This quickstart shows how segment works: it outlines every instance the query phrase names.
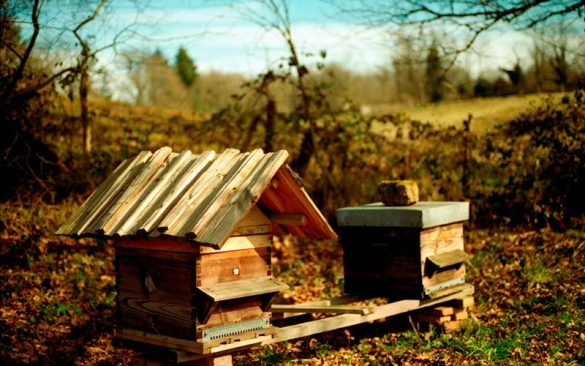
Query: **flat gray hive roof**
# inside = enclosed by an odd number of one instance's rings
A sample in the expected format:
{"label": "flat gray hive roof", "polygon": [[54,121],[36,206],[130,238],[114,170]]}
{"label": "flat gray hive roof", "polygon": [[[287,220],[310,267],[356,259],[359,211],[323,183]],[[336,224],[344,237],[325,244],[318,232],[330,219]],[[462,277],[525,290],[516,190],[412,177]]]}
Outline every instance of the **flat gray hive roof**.
{"label": "flat gray hive roof", "polygon": [[281,230],[300,236],[318,239],[336,238],[335,234],[285,162],[289,154],[284,150],[266,154],[260,149],[244,153],[234,149],[227,149],[220,154],[210,150],[196,155],[188,151],[176,153],[166,146],[154,152],[144,151],[133,158],[124,161],[115,170],[92,194],[69,220],[57,230],[57,235],[118,237],[139,235],[146,236],[166,235],[188,239],[200,243],[220,247],[255,204],[271,213],[283,213],[300,214],[306,216],[306,226],[281,225]]}
{"label": "flat gray hive roof", "polygon": [[337,210],[337,225],[342,226],[385,227],[405,227],[428,228],[451,223],[468,220],[469,218],[469,202],[454,202],[450,201],[440,202],[422,201],[410,206],[386,206],[380,202],[353,207],[342,208]]}

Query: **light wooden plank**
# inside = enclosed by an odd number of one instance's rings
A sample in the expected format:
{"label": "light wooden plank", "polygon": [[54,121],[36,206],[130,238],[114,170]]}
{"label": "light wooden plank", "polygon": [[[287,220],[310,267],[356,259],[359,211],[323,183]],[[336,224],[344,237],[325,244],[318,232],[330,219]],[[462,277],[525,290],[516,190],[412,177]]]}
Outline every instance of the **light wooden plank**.
{"label": "light wooden plank", "polygon": [[158,172],[160,167],[168,158],[172,151],[171,147],[163,147],[155,152],[140,170],[134,179],[130,182],[129,186],[124,189],[117,198],[99,218],[95,222],[92,226],[93,231],[97,230],[99,234],[111,235],[114,227],[122,220],[137,198],[139,197],[142,190],[148,183],[153,176]]}
{"label": "light wooden plank", "polygon": [[145,212],[148,212],[153,203],[169,185],[177,172],[181,170],[190,159],[192,155],[191,151],[186,150],[169,160],[165,168],[160,170],[158,176],[153,178],[143,192],[142,196],[136,200],[136,204],[130,209],[130,213],[123,221],[119,223],[113,231],[118,235],[135,234],[141,218]]}
{"label": "light wooden plank", "polygon": [[134,159],[128,167],[113,183],[109,185],[108,189],[104,192],[103,197],[88,209],[88,214],[80,226],[75,228],[78,234],[87,233],[95,234],[94,228],[94,224],[117,199],[117,198],[131,182],[139,171],[143,163],[149,159],[153,154],[149,151],[143,151]]}
{"label": "light wooden plank", "polygon": [[208,348],[204,348],[204,352],[210,354],[224,353],[228,351],[232,352],[253,347],[257,345],[260,345],[272,339],[272,335],[265,335],[267,336],[262,336],[247,340],[245,340],[228,344],[223,344],[215,346]]}
{"label": "light wooden plank", "polygon": [[215,151],[207,151],[200,155],[194,157],[188,164],[188,168],[176,172],[175,175],[171,176],[167,188],[161,192],[158,198],[153,204],[149,211],[144,213],[137,226],[137,233],[148,233],[154,230],[166,216],[176,205],[177,201],[186,195],[189,188],[194,186],[195,183],[216,157]]}
{"label": "light wooden plank", "polygon": [[338,305],[316,305],[296,304],[291,305],[272,305],[272,312],[287,313],[327,313],[350,314],[359,314],[363,315],[372,313],[374,311],[373,307],[358,306]]}
{"label": "light wooden plank", "polygon": [[[345,295],[329,299],[320,300],[304,303],[304,305],[319,305],[323,306],[330,305],[328,306],[335,305],[345,305],[364,300],[364,298],[352,295]],[[286,318],[299,317],[304,315],[308,313],[279,313],[275,312],[273,315],[273,320]],[[287,305],[285,304],[278,304],[281,305]]]}
{"label": "light wooden plank", "polygon": [[250,249],[254,249],[271,246],[272,244],[272,234],[264,234],[260,235],[237,236],[228,238],[224,244],[221,249],[215,249],[211,247],[205,246],[200,246],[200,253],[204,254],[209,253],[214,253],[232,251],[237,250]]}
{"label": "light wooden plank", "polygon": [[456,250],[433,255],[426,258],[435,265],[439,269],[451,266],[462,263],[470,259],[472,256],[466,253],[462,250]]}
{"label": "light wooden plank", "polygon": [[269,276],[238,281],[226,282],[208,286],[202,286],[197,288],[215,301],[222,301],[265,294],[277,292],[287,289],[289,287],[281,283],[271,276]]}
{"label": "light wooden plank", "polygon": [[201,228],[201,230],[198,234],[197,241],[214,244],[221,247],[234,226],[235,228],[245,215],[245,214],[258,200],[262,193],[270,183],[271,179],[277,171],[284,163],[289,154],[283,150],[278,152],[266,154],[262,164],[257,167],[242,183],[243,189],[239,189],[231,198],[228,202],[224,204],[214,217],[214,221],[209,221],[207,226]]}
{"label": "light wooden plank", "polygon": [[177,338],[153,334],[129,329],[120,328],[115,330],[114,335],[115,338],[119,338],[125,340],[140,342],[150,344],[167,348],[183,350],[194,353],[201,354],[205,351],[202,342],[191,341]]}
{"label": "light wooden plank", "polygon": [[[232,169],[232,174],[224,179],[223,184],[214,189],[214,193],[206,197],[204,202],[189,219],[181,230],[197,238],[197,242],[216,244],[218,243],[205,240],[205,232],[208,228],[219,224],[217,223],[223,219],[219,216],[234,196],[239,196],[239,193],[247,189],[249,177],[254,175],[261,167],[258,163],[261,163],[265,155],[261,149],[257,149],[247,154],[244,154],[245,158],[240,161],[236,169]],[[251,208],[249,204],[245,212],[230,211],[231,215],[241,214],[240,221],[244,218]],[[227,236],[232,231],[235,226],[230,226],[225,234]]]}
{"label": "light wooden plank", "polygon": [[280,214],[274,213],[276,214],[270,214],[269,217],[270,221],[275,224],[291,225],[304,226],[307,224],[307,219],[305,215],[299,214]]}
{"label": "light wooden plank", "polygon": [[273,338],[262,344],[270,344],[289,340],[329,331],[376,320],[387,317],[431,306],[454,299],[460,299],[473,293],[473,286],[469,285],[460,291],[451,294],[440,298],[429,300],[404,300],[395,302],[377,307],[373,313],[365,315],[351,314],[345,314],[290,326],[280,328]]}
{"label": "light wooden plank", "polygon": [[223,153],[219,154],[216,158],[198,178],[176,203],[164,218],[159,225],[158,230],[164,232],[170,235],[181,236],[179,233],[184,223],[184,215],[187,214],[194,215],[194,214],[208,195],[215,189],[217,184],[224,179],[226,173],[226,166],[232,166],[233,163],[241,158],[239,150],[233,149],[226,149]]}

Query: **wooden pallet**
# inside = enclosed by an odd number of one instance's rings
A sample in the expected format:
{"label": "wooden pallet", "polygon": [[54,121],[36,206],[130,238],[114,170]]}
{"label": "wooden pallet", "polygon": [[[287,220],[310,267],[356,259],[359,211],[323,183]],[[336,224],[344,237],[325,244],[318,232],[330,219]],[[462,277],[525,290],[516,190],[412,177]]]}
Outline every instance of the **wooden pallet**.
{"label": "wooden pallet", "polygon": [[[116,339],[150,344],[168,349],[167,354],[163,357],[166,363],[150,363],[160,361],[149,360],[147,356],[141,356],[145,361],[137,361],[137,366],[154,365],[152,366],[179,364],[186,362],[195,362],[199,365],[231,365],[231,358],[225,357],[236,351],[247,349],[308,336],[377,320],[417,310],[416,316],[432,315],[434,319],[443,318],[444,322],[459,317],[456,321],[460,321],[464,315],[460,308],[466,309],[472,306],[474,287],[469,284],[463,284],[442,293],[439,297],[423,300],[416,300],[412,299],[402,300],[379,306],[357,306],[351,304],[365,299],[348,296],[303,304],[285,305],[272,305],[273,318],[285,318],[302,314],[313,313],[336,314],[325,318],[303,322],[293,325],[281,327],[273,327],[261,335],[252,334],[250,338],[225,339],[221,341],[207,342],[197,342],[177,339],[127,330],[117,330]],[[430,309],[423,313],[422,309]]]}
{"label": "wooden pallet", "polygon": [[469,316],[469,311],[474,305],[474,299],[472,295],[468,295],[468,296],[458,299],[451,300],[437,307],[424,309],[417,311],[414,315],[414,320],[420,330],[426,330],[430,329],[430,325],[438,326],[445,331],[459,330]]}

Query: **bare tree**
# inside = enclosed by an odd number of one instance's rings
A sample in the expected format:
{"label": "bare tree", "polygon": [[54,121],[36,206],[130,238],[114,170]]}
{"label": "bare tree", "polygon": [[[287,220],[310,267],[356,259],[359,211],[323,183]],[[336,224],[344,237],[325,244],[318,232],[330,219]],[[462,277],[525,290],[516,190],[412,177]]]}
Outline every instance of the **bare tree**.
{"label": "bare tree", "polygon": [[[255,0],[253,3],[259,7],[246,6],[244,15],[254,22],[268,31],[273,31],[280,35],[286,46],[289,54],[287,60],[288,64],[294,71],[296,75],[292,80],[300,96],[301,103],[300,104],[301,117],[308,123],[308,128],[303,132],[299,153],[291,164],[301,176],[305,175],[309,164],[315,150],[315,138],[316,122],[313,110],[313,103],[305,79],[309,72],[308,68],[302,62],[293,37],[291,20],[289,12],[289,7],[286,0]],[[268,98],[267,103],[267,117],[274,114],[271,110],[275,108],[274,99]]]}
{"label": "bare tree", "polygon": [[330,0],[343,11],[349,13],[355,18],[373,25],[395,24],[400,25],[419,25],[436,24],[448,25],[457,29],[463,29],[469,36],[465,44],[455,51],[461,52],[470,48],[476,40],[480,34],[500,24],[509,24],[518,29],[528,29],[565,16],[582,17],[585,6],[585,0],[521,0],[515,1],[497,0],[371,0]]}
{"label": "bare tree", "polygon": [[[22,54],[2,37],[3,46],[10,50],[18,61],[16,66],[9,74],[8,81],[0,87],[0,106],[5,108],[16,103],[24,102],[38,94],[39,91],[58,82],[65,86],[78,89],[80,105],[80,110],[83,138],[83,151],[87,154],[91,149],[91,122],[89,117],[88,96],[91,89],[90,72],[98,53],[118,45],[121,41],[121,37],[129,32],[134,24],[129,24],[122,29],[107,43],[94,47],[92,41],[96,38],[83,32],[89,24],[95,22],[97,18],[103,15],[108,0],[98,0],[93,7],[86,2],[67,4],[71,13],[83,14],[89,6],[90,10],[88,15],[72,23],[64,22],[60,26],[48,25],[40,20],[45,10],[46,2],[39,0],[32,1],[20,3],[13,8],[5,7],[2,11],[15,13],[19,11],[23,14],[30,14],[29,20],[23,19],[23,23],[29,25],[32,30],[31,35],[24,41]],[[30,64],[34,50],[38,47],[40,35],[50,32],[57,34],[55,44],[68,35],[74,38],[76,42],[75,46],[79,48],[79,53],[74,62],[68,62],[61,57],[55,63],[59,67],[53,68],[45,68],[42,77],[24,82],[25,76],[24,72]],[[79,80],[78,84],[73,82]],[[59,6],[57,2],[54,6]]]}

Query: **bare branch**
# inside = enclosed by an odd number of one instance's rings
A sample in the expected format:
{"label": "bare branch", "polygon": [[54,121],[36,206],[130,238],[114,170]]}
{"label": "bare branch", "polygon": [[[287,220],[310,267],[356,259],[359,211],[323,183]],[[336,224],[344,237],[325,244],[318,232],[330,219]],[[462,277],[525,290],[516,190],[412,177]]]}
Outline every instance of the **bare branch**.
{"label": "bare branch", "polygon": [[18,67],[14,73],[12,78],[10,82],[7,86],[3,91],[3,96],[12,91],[23,76],[26,65],[30,57],[30,55],[34,47],[40,30],[38,17],[40,9],[40,5],[39,0],[34,0],[31,16],[33,27],[33,33],[30,39],[24,54],[20,59],[20,62]]}

